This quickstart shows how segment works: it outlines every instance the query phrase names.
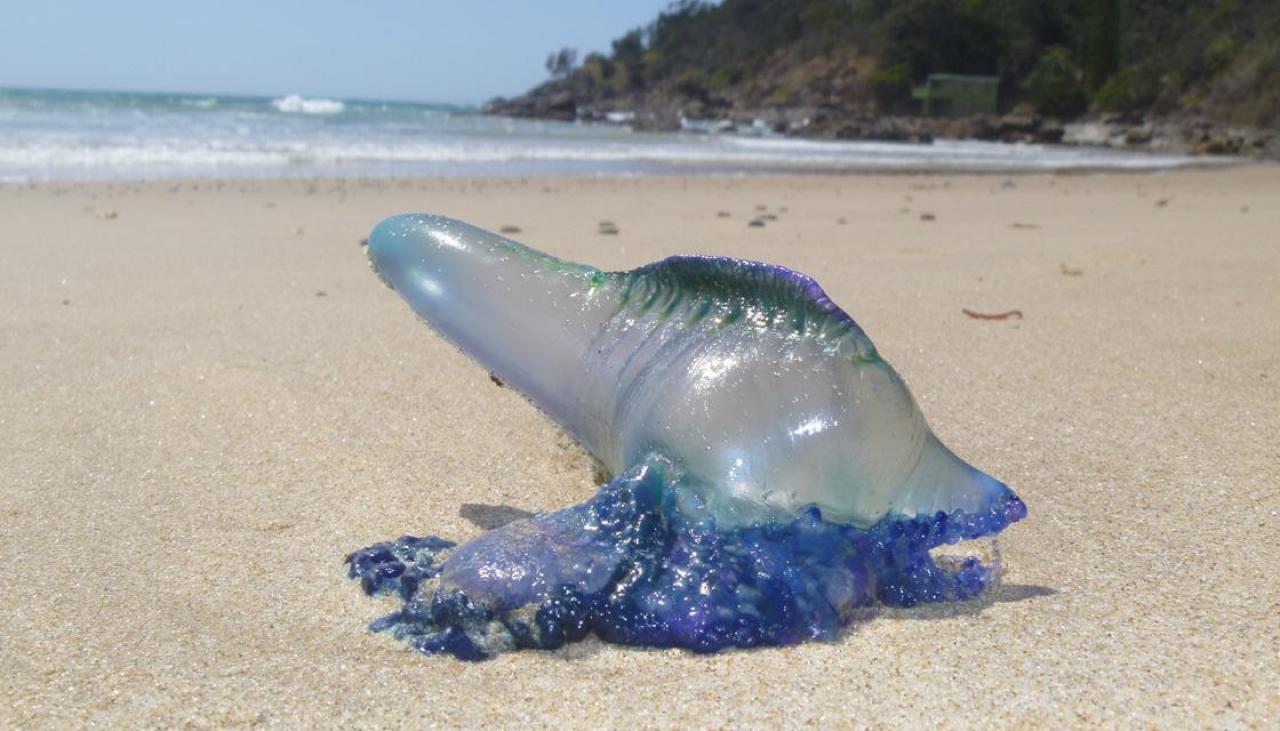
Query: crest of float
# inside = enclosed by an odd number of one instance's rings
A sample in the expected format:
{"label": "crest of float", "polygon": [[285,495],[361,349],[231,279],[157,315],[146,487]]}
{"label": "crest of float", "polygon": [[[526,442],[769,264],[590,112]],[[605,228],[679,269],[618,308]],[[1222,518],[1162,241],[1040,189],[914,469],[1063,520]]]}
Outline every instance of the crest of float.
{"label": "crest of float", "polygon": [[405,609],[378,625],[397,630],[422,649],[479,657],[513,647],[551,647],[591,631],[613,641],[703,649],[783,643],[830,636],[859,607],[878,601],[899,604],[966,598],[989,586],[993,573],[974,559],[942,567],[927,552],[937,545],[993,534],[1025,515],[1025,506],[1006,486],[959,459],[934,437],[905,385],[856,323],[810,278],[782,267],[724,258],[677,256],[627,272],[609,272],[569,263],[457,220],[427,215],[404,215],[383,221],[369,239],[373,270],[441,334],[532,401],[569,432],[616,477],[586,504],[508,525],[454,551],[437,539],[404,539],[351,554],[352,576],[361,576],[369,592],[396,588],[406,600]]}

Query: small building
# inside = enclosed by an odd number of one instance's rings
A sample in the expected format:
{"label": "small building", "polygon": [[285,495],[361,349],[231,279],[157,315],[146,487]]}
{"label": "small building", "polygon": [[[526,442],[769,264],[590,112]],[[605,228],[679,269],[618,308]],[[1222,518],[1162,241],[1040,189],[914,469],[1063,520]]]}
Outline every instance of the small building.
{"label": "small building", "polygon": [[998,111],[999,78],[995,76],[986,76],[938,73],[929,75],[924,85],[913,90],[912,97],[921,102],[923,115],[931,117],[962,117],[978,115],[995,115]]}

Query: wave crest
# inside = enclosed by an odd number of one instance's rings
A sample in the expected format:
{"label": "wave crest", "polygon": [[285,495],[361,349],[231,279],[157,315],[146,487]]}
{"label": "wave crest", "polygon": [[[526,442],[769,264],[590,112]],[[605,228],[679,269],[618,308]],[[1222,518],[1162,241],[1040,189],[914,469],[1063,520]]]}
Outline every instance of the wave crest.
{"label": "wave crest", "polygon": [[274,108],[283,113],[322,114],[335,114],[343,112],[346,106],[342,101],[322,98],[309,99],[297,94],[290,94],[283,97],[272,100],[271,104]]}

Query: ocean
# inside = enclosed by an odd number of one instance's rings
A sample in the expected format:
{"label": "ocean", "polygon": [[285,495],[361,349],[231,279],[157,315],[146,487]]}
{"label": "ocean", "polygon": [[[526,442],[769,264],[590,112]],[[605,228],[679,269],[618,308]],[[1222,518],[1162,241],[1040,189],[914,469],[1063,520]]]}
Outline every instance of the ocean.
{"label": "ocean", "polygon": [[1205,159],[1088,148],[939,140],[931,144],[815,141],[768,135],[633,132],[620,126],[508,119],[486,115],[473,108],[436,104],[312,98],[287,93],[274,97],[15,89],[0,89],[0,182],[236,177],[616,175],[689,174],[742,174],[783,172],[1156,170],[1203,164]]}

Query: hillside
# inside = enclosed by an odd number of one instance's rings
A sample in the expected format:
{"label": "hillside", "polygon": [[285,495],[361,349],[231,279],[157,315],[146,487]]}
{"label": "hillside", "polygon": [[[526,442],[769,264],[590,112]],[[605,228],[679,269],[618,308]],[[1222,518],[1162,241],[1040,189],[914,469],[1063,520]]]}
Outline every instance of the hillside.
{"label": "hillside", "polygon": [[[950,136],[1056,141],[1064,136],[1063,122],[1089,119],[1095,140],[1147,145],[1155,141],[1209,152],[1278,153],[1280,118],[1280,3],[1270,0],[729,0],[717,4],[687,0],[673,4],[648,26],[616,38],[608,55],[591,54],[579,63],[570,48],[547,61],[554,78],[519,98],[491,102],[490,112],[515,116],[623,121],[644,128],[755,126],[818,137],[911,139]],[[999,79],[998,111],[984,118],[926,119],[911,92],[935,73],[989,75]]]}

